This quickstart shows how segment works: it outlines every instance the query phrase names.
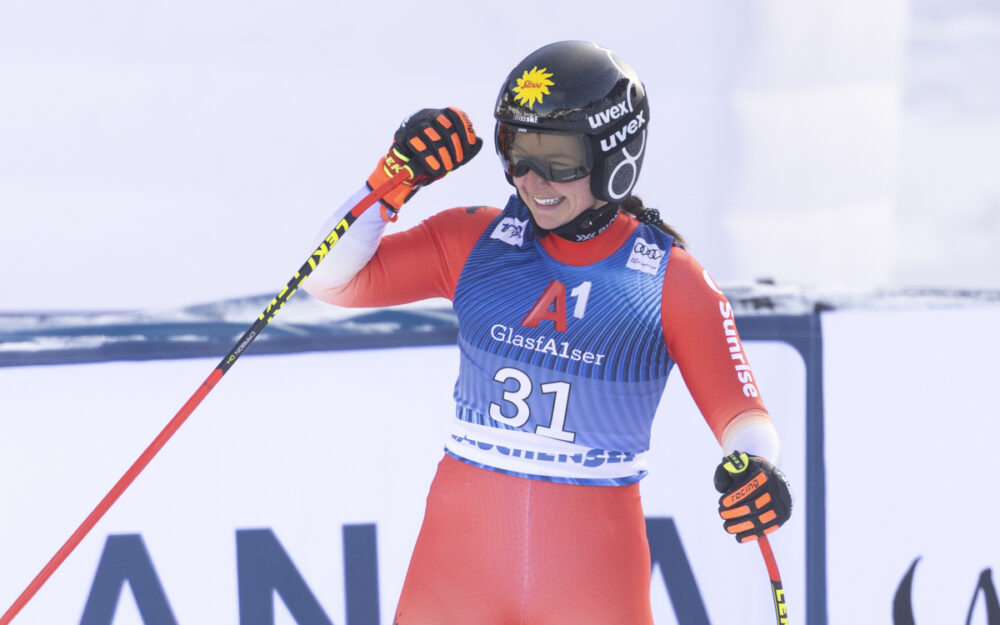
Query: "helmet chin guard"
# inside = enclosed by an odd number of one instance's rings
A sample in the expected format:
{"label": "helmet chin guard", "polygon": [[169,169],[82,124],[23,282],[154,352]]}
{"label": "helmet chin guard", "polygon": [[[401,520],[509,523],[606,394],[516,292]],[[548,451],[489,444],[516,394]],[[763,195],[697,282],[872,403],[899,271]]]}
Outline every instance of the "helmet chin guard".
{"label": "helmet chin guard", "polygon": [[[640,173],[646,144],[649,109],[644,87],[633,69],[613,52],[594,43],[581,41],[563,41],[547,45],[531,53],[512,70],[501,88],[495,107],[498,138],[500,124],[518,126],[529,130],[569,132],[584,136],[589,143],[592,160],[591,191],[596,198],[609,202],[618,202],[632,193]],[[497,150],[503,161],[504,155],[498,141]],[[505,166],[505,175],[512,180]]]}

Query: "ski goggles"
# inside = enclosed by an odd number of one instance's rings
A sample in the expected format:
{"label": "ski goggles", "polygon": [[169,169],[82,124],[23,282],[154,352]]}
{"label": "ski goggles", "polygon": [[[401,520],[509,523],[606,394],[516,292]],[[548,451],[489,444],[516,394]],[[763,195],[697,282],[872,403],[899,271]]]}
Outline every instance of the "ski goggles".
{"label": "ski goggles", "polygon": [[537,130],[516,126],[498,121],[496,128],[496,146],[504,168],[509,177],[517,177],[525,175],[529,169],[534,171],[544,179],[555,182],[567,182],[580,179],[590,174],[593,168],[593,159],[588,139],[585,135],[577,133]]}

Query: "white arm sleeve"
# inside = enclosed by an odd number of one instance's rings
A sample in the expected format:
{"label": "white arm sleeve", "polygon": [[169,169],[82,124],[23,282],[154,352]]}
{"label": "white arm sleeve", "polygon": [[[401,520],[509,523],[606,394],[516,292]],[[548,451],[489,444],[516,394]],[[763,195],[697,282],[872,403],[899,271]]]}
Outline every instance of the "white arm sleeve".
{"label": "white arm sleeve", "polygon": [[[387,223],[382,219],[380,208],[377,203],[367,210],[351,225],[349,234],[342,237],[336,242],[303,284],[303,289],[313,295],[322,290],[340,287],[346,284],[369,262],[376,251]],[[325,221],[313,241],[314,250],[336,226],[369,192],[366,185],[349,198]]]}
{"label": "white arm sleeve", "polygon": [[725,455],[737,450],[761,457],[778,466],[780,459],[780,440],[771,420],[767,414],[754,410],[741,413],[727,425],[721,436],[721,442]]}

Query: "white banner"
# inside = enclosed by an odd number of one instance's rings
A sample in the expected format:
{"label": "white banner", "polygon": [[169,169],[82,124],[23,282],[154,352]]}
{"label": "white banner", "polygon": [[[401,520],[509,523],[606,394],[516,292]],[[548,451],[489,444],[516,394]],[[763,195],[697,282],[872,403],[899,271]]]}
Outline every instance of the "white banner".
{"label": "white banner", "polygon": [[[451,393],[457,368],[457,348],[435,347],[336,352],[245,358],[221,382],[127,492],[21,613],[16,624],[90,623],[240,623],[369,625],[374,609],[389,623],[423,513],[425,494],[439,459],[453,409]],[[0,601],[5,609],[214,367],[215,359],[13,368],[0,370],[0,390],[4,399],[0,453],[0,497],[6,503],[0,510]],[[773,616],[766,573],[756,546],[738,544],[721,529],[711,477],[721,453],[675,371],[656,423],[649,475],[642,485],[655,561],[652,595],[658,625],[677,623],[671,598],[697,613],[699,599],[709,623],[768,622]],[[781,344],[747,342],[747,351],[785,442],[785,466],[794,485],[801,489],[804,388],[803,366],[796,352]],[[803,613],[803,515],[799,512],[773,540],[793,613]],[[283,573],[293,575],[285,588],[271,593]],[[363,584],[377,565],[375,589]],[[345,566],[357,580],[345,585]],[[354,548],[345,551],[345,532]]]}
{"label": "white banner", "polygon": [[[986,618],[987,595],[976,589],[984,572],[1000,567],[1000,542],[995,525],[1000,509],[995,493],[996,447],[1000,429],[997,404],[997,356],[1000,352],[1000,307],[964,310],[840,312],[824,314],[827,493],[827,542],[829,623],[833,624],[859,622],[928,625],[949,623],[998,624]],[[914,564],[909,589],[904,581]]]}

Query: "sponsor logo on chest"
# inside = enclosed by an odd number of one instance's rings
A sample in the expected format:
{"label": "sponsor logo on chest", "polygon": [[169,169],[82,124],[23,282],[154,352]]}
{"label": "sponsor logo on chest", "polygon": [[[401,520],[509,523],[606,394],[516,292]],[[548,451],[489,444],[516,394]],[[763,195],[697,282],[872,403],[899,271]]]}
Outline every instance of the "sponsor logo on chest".
{"label": "sponsor logo on chest", "polygon": [[604,363],[607,354],[594,352],[581,348],[576,348],[567,341],[560,341],[543,335],[535,337],[520,334],[514,327],[496,323],[490,327],[490,336],[493,341],[510,345],[521,349],[545,354],[572,361],[578,361],[598,367]]}
{"label": "sponsor logo on chest", "polygon": [[491,239],[496,239],[513,246],[519,247],[523,246],[524,234],[529,220],[522,221],[512,217],[507,217],[500,221],[490,236]]}
{"label": "sponsor logo on chest", "polygon": [[666,256],[666,252],[655,243],[646,241],[641,237],[637,237],[630,253],[626,267],[630,269],[653,275],[657,275],[662,259]]}

